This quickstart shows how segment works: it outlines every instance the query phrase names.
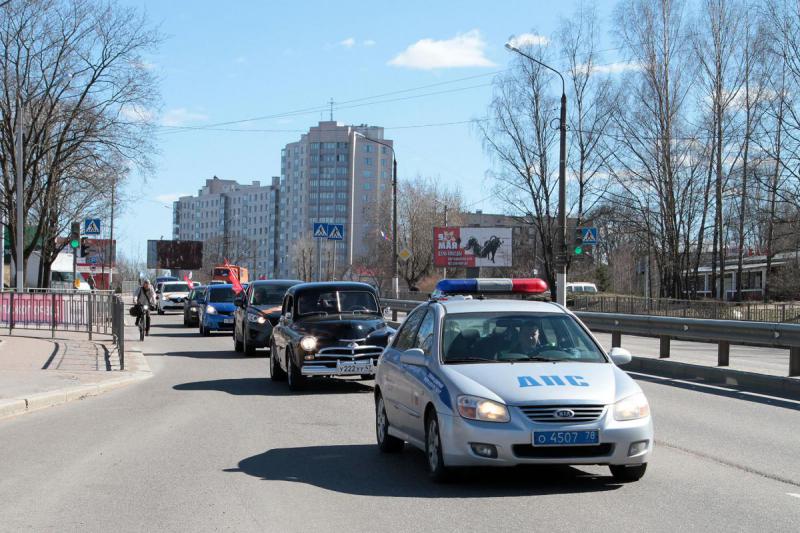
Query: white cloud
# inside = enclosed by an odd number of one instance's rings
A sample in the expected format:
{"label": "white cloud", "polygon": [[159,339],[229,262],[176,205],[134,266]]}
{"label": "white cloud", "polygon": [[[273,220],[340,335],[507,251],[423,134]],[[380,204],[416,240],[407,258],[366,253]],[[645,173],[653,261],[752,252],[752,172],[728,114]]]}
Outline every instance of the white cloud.
{"label": "white cloud", "polygon": [[368,39],[363,41],[363,46],[368,47],[374,46],[376,43],[376,41],[371,39]]}
{"label": "white cloud", "polygon": [[611,74],[616,74],[636,70],[641,70],[642,66],[641,64],[634,62],[615,62],[604,65],[594,65],[592,69],[594,73]]}
{"label": "white cloud", "polygon": [[338,44],[346,48],[352,48],[356,43],[355,39],[353,37],[349,37],[339,42]]}
{"label": "white cloud", "polygon": [[185,196],[189,196],[189,193],[184,193],[167,193],[155,196],[155,198],[158,202],[165,203],[171,203],[177,201],[181,197]]}
{"label": "white cloud", "polygon": [[390,65],[414,69],[431,70],[441,68],[481,67],[491,67],[495,64],[484,55],[486,43],[481,36],[479,30],[476,29],[445,40],[422,39],[412,44],[402,52],[389,61]]}
{"label": "white cloud", "polygon": [[190,111],[185,108],[174,108],[167,111],[162,118],[162,124],[166,126],[182,126],[189,123],[207,120],[208,116],[204,114]]}
{"label": "white cloud", "polygon": [[525,33],[513,37],[509,40],[509,44],[514,47],[517,48],[529,46],[544,46],[549,43],[549,39],[545,36],[529,33]]}

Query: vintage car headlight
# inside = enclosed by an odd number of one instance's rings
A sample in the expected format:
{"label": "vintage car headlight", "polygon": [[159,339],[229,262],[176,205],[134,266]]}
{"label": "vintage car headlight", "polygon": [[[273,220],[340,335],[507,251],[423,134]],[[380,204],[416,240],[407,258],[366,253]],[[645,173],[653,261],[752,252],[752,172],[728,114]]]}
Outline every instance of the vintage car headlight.
{"label": "vintage car headlight", "polygon": [[249,322],[254,322],[260,324],[264,324],[267,320],[263,315],[248,313],[247,317]]}
{"label": "vintage car headlight", "polygon": [[458,411],[461,416],[468,419],[491,422],[509,422],[509,415],[507,407],[503,404],[479,397],[471,396],[459,396],[457,400]]}
{"label": "vintage car headlight", "polygon": [[205,312],[209,314],[216,314],[217,312],[217,311],[213,306],[209,305],[207,305],[205,309]]}
{"label": "vintage car headlight", "polygon": [[625,421],[634,420],[646,417],[650,414],[649,404],[645,396],[641,391],[618,401],[614,405],[614,418],[618,421]]}
{"label": "vintage car headlight", "polygon": [[301,348],[305,351],[310,352],[315,350],[317,346],[317,339],[312,336],[306,336],[301,339],[299,344]]}

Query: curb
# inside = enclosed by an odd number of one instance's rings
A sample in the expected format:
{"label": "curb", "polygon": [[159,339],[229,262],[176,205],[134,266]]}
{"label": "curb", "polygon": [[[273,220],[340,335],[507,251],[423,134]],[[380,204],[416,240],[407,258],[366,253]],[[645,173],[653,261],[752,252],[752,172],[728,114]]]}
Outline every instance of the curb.
{"label": "curb", "polygon": [[[144,370],[139,370],[131,372],[124,371],[125,375],[117,377],[98,383],[78,385],[30,395],[29,397],[0,400],[0,420],[29,412],[35,411],[94,396],[132,384],[136,382],[143,381],[152,377],[152,373],[148,368]],[[130,352],[137,352],[144,359],[140,351],[131,349]]]}
{"label": "curb", "polygon": [[649,373],[663,377],[688,380],[695,379],[714,384],[736,387],[749,391],[775,396],[780,396],[790,398],[800,398],[800,379],[794,378],[761,374],[721,367],[711,367],[668,360],[634,356],[630,364],[619,367],[626,371]]}

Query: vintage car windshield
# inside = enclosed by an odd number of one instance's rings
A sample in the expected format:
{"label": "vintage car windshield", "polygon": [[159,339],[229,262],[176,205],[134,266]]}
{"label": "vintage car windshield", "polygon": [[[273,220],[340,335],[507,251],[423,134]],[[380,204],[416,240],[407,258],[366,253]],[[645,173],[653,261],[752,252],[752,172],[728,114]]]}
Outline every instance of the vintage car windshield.
{"label": "vintage car windshield", "polygon": [[209,302],[220,303],[233,302],[235,294],[232,288],[223,288],[221,289],[214,289],[210,291],[209,298]]}
{"label": "vintage car windshield", "polygon": [[443,325],[442,358],[445,363],[518,362],[522,361],[606,362],[604,355],[591,339],[572,317],[564,314],[548,313],[496,313],[463,313],[446,315]]}
{"label": "vintage car windshield", "polygon": [[374,295],[368,291],[356,290],[315,290],[302,292],[298,298],[298,315],[353,313],[372,313],[379,314],[379,308]]}
{"label": "vintage car windshield", "polygon": [[167,293],[172,292],[188,292],[188,285],[185,283],[165,283],[162,287],[162,291]]}
{"label": "vintage car windshield", "polygon": [[258,285],[254,286],[253,292],[250,303],[254,305],[280,305],[288,288],[290,288],[291,284],[276,285],[275,284]]}

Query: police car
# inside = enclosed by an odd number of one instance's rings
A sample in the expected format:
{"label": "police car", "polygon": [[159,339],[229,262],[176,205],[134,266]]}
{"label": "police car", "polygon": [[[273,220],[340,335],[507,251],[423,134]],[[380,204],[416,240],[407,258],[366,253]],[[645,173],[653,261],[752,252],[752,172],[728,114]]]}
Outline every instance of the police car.
{"label": "police car", "polygon": [[653,427],[648,401],[638,385],[617,366],[631,361],[630,352],[614,347],[608,355],[577,317],[556,303],[508,299],[483,299],[475,295],[505,292],[541,295],[548,287],[541,279],[461,279],[439,281],[438,292],[450,295],[446,301],[431,299],[410,313],[379,360],[375,391],[377,444],[381,452],[400,452],[406,441],[426,452],[429,473],[434,480],[445,480],[452,467],[533,464],[606,464],[618,481],[636,481],[644,475],[653,444]]}

